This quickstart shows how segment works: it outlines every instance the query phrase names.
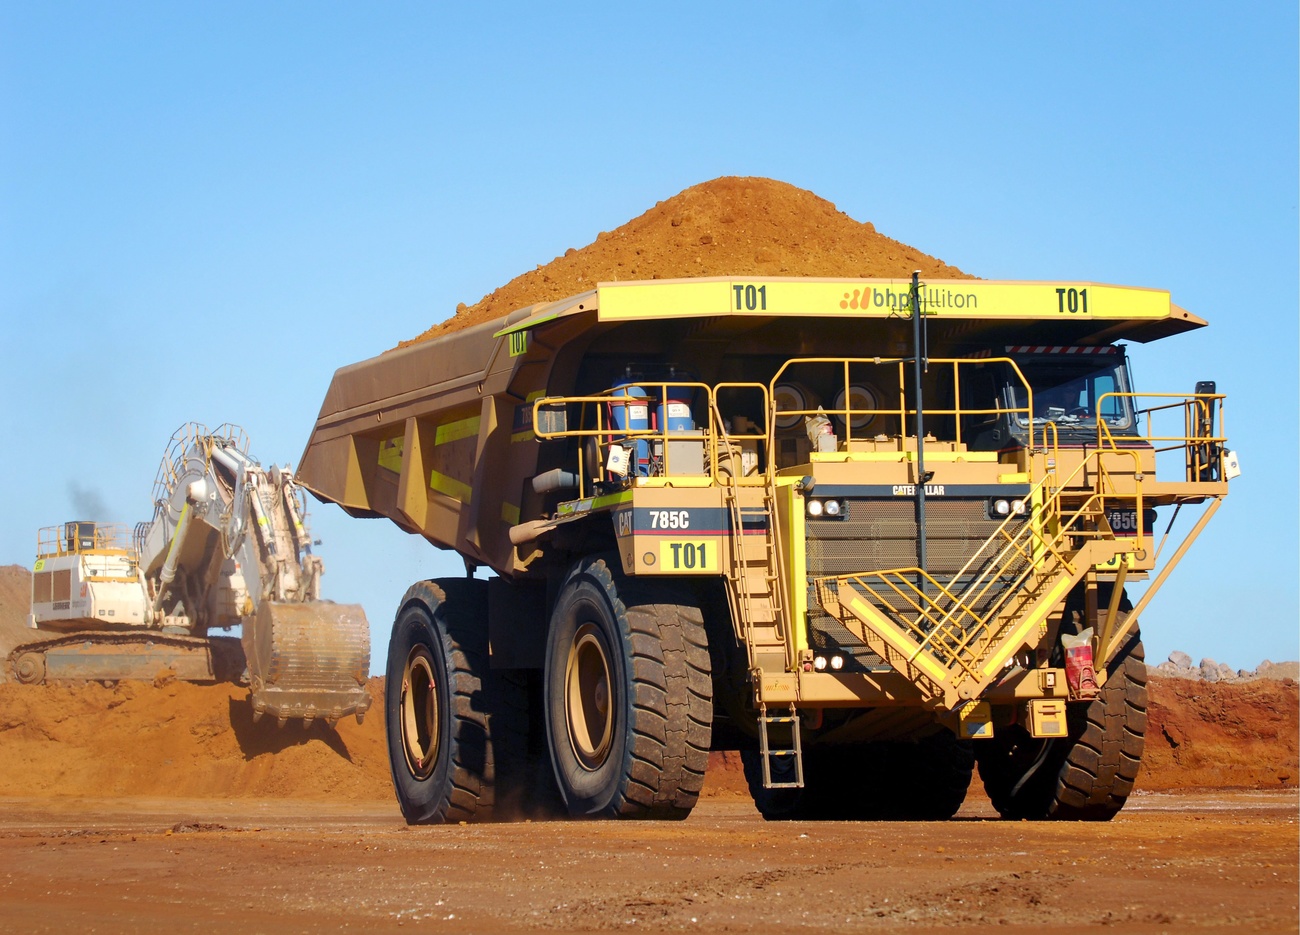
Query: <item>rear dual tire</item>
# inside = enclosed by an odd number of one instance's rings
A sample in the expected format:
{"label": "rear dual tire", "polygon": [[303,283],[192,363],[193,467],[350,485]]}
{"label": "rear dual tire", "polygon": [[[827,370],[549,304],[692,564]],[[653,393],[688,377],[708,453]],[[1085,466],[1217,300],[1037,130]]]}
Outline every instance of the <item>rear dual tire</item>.
{"label": "rear dual tire", "polygon": [[525,791],[517,788],[526,752],[527,713],[525,684],[512,673],[491,670],[488,664],[486,582],[467,579],[417,582],[403,596],[390,639],[385,692],[386,730],[391,775],[401,811],[409,825],[482,820],[500,817],[508,801]]}
{"label": "rear dual tire", "polygon": [[[680,819],[689,815],[703,786],[712,724],[712,687],[709,655],[701,611],[690,600],[663,587],[625,579],[614,560],[584,559],[576,564],[561,587],[548,637],[543,697],[549,761],[565,811],[574,816]],[[522,674],[492,669],[488,662],[486,583],[469,579],[448,579],[416,583],[402,599],[390,640],[385,701],[390,768],[401,811],[410,824],[487,820],[553,812],[555,791],[550,775],[541,775],[528,751],[528,691]]]}

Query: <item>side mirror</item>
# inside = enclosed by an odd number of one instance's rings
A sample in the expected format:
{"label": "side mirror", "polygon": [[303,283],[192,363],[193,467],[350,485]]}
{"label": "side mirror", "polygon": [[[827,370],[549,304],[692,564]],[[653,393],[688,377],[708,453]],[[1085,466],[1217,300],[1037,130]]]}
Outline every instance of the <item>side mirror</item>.
{"label": "side mirror", "polygon": [[537,410],[536,428],[539,434],[558,434],[568,431],[567,408],[563,403],[541,406]]}

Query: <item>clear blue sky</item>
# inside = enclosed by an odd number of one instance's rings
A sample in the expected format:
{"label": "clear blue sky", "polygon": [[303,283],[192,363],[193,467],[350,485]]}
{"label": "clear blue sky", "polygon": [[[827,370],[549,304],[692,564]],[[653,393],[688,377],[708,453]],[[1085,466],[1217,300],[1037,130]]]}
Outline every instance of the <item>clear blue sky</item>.
{"label": "clear blue sky", "polygon": [[[1132,349],[1142,390],[1189,391],[1203,378],[1230,394],[1228,427],[1245,469],[1224,508],[1142,622],[1150,658],[1177,648],[1242,667],[1297,655],[1297,10],[1293,1],[1231,7],[1215,3],[841,3],[656,4],[6,3],[0,6],[0,491],[0,563],[31,564],[37,528],[72,518],[97,497],[111,520],[146,519],[151,483],[170,433],[187,420],[242,423],[262,461],[297,462],[334,368],[378,353],[569,247],[579,247],[689,185],[722,175],[767,175],[811,190],[894,237],[985,278],[1089,280],[1170,289],[1174,301],[1212,322],[1204,331]],[[364,604],[374,629],[373,667],[381,670],[392,610],[410,581],[459,572],[459,561],[382,521],[355,520],[319,503],[312,516],[326,562],[325,596]]]}

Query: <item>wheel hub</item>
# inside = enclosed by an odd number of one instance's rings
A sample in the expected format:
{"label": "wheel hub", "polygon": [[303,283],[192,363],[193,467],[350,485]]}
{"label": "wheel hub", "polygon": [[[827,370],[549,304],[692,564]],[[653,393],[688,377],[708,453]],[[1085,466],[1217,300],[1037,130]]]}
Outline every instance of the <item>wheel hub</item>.
{"label": "wheel hub", "polygon": [[566,666],[565,695],[566,718],[570,743],[579,764],[590,772],[598,769],[607,759],[612,744],[614,717],[611,686],[611,666],[608,650],[599,630],[593,624],[584,624],[575,634]]}
{"label": "wheel hub", "polygon": [[421,645],[412,648],[405,663],[401,693],[400,716],[402,744],[408,768],[415,779],[425,779],[432,773],[436,761],[440,735],[439,727],[440,715],[433,659],[427,647]]}

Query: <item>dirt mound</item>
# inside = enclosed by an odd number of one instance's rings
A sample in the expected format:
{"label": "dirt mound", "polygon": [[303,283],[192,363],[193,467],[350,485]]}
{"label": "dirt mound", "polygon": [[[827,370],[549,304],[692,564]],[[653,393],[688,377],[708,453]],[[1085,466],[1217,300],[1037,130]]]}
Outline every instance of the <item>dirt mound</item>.
{"label": "dirt mound", "polygon": [[14,647],[33,638],[36,634],[25,626],[25,620],[30,608],[31,573],[27,568],[17,565],[0,566],[0,683],[6,680],[4,661]]}
{"label": "dirt mound", "polygon": [[564,298],[593,288],[600,281],[641,280],[728,275],[890,278],[910,276],[917,269],[930,278],[972,278],[957,268],[877,232],[873,224],[852,219],[828,201],[787,183],[764,178],[723,177],[688,188],[611,232],[600,232],[593,243],[579,249],[570,248],[547,264],[519,276],[471,306],[459,305],[454,315],[400,347],[491,320],[536,303]]}
{"label": "dirt mound", "polygon": [[381,680],[374,679],[368,687],[374,699],[368,718],[360,726],[350,717],[331,730],[319,720],[306,729],[297,721],[280,728],[271,717],[254,724],[246,689],[228,684],[122,682],[111,688],[99,684],[28,686],[13,684],[0,686],[0,796],[160,796],[181,798],[246,797],[311,799],[328,798],[343,801],[391,800],[392,795],[384,737]]}
{"label": "dirt mound", "polygon": [[1151,679],[1147,745],[1137,787],[1153,791],[1194,788],[1293,788],[1300,777],[1300,756],[1297,739],[1300,735],[1300,689],[1295,681],[1262,679],[1238,683],[1213,683],[1174,678]]}
{"label": "dirt mound", "polygon": [[[1141,791],[1231,788],[1270,789],[1293,788],[1300,779],[1300,688],[1295,681],[1262,679],[1237,683],[1206,683],[1174,678],[1152,678],[1145,754],[1136,787]],[[748,796],[739,755],[733,752],[711,753],[704,795],[734,797]],[[982,795],[977,779],[972,786],[972,794]]]}
{"label": "dirt mound", "polygon": [[[280,729],[269,717],[254,725],[246,690],[232,685],[121,683],[111,688],[98,685],[0,686],[0,796],[257,797],[392,802],[382,711],[382,679],[372,679],[369,687],[374,703],[363,725],[347,718],[332,731],[319,721],[306,730],[294,722]],[[1152,678],[1147,750],[1137,788],[1150,791],[1202,788],[1288,788],[1298,782],[1297,737],[1300,732],[1300,693],[1294,680],[1219,684]],[[738,753],[713,753],[705,788],[705,796],[747,797]]]}

